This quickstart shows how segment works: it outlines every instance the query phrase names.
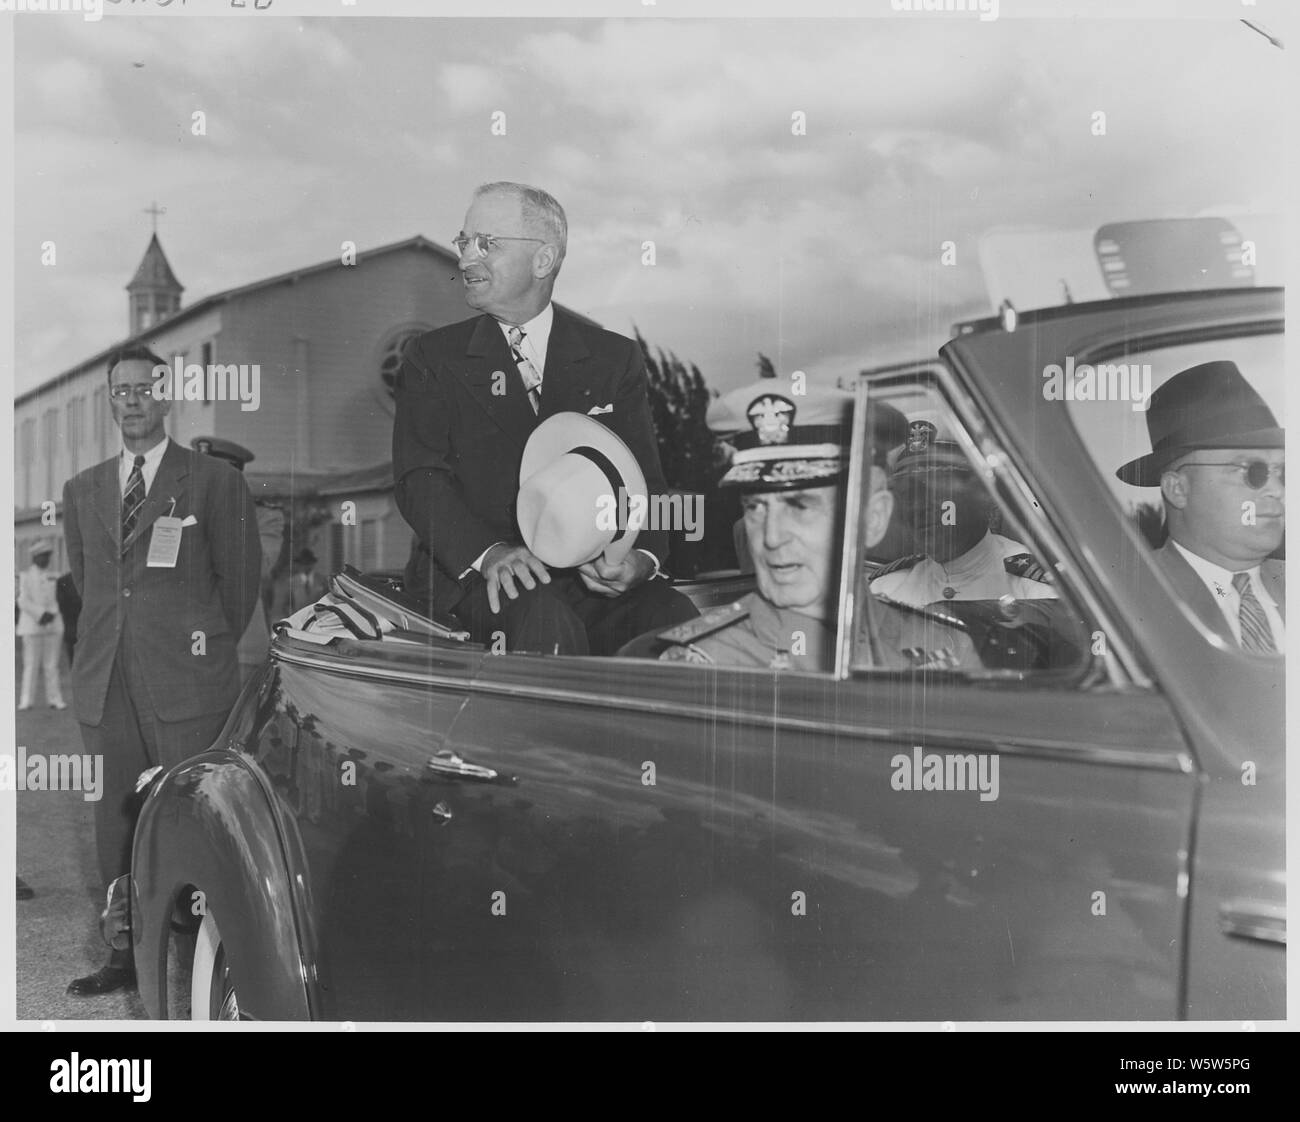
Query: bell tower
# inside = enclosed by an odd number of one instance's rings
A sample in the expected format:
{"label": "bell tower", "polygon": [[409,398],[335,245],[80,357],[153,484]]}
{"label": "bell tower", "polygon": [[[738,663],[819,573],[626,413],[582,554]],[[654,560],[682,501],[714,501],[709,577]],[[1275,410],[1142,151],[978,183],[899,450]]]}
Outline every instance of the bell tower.
{"label": "bell tower", "polygon": [[156,226],[157,215],[164,212],[155,205],[145,211],[153,216],[155,228],[142,259],[132,279],[126,287],[129,295],[129,334],[133,336],[153,326],[180,310],[183,287],[176,278],[157,239]]}

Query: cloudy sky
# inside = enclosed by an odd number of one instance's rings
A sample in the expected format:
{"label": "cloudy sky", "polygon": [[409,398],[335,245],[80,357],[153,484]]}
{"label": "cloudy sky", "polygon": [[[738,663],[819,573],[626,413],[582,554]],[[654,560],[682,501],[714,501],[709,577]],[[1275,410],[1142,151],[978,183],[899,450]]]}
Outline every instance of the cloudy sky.
{"label": "cloudy sky", "polygon": [[[569,211],[570,249],[556,298],[621,333],[633,328],[696,364],[721,389],[753,377],[756,352],[826,379],[884,361],[933,353],[954,320],[988,312],[977,248],[981,234],[1010,225],[1087,229],[1117,219],[1286,209],[1277,114],[1285,98],[1284,54],[1234,19],[1157,23],[905,17],[864,20],[481,20],[103,19],[27,17],[16,22],[17,389],[26,389],[123,336],[127,283],[148,241],[150,200],[166,207],[159,235],[190,303],[212,292],[334,257],[345,238],[364,249],[421,233],[446,246],[460,227],[471,188],[483,180],[516,179],[546,186]],[[56,241],[58,265],[41,267],[40,244]],[[207,136],[190,134],[193,110],[207,113]],[[1091,135],[1091,113],[1106,111],[1106,136]],[[940,265],[942,242],[957,243],[956,265]],[[657,264],[642,266],[642,242],[656,242]],[[493,112],[506,113],[506,136],[491,135]],[[806,135],[792,135],[793,112],[806,113]]]}

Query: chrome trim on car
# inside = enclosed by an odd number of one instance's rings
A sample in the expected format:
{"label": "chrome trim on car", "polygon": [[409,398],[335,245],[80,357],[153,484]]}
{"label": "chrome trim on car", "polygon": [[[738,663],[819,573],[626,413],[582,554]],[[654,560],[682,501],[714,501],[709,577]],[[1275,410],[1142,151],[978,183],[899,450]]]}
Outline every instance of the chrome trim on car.
{"label": "chrome trim on car", "polygon": [[1221,904],[1219,911],[1219,925],[1222,932],[1229,936],[1285,946],[1287,941],[1287,931],[1286,910],[1284,906],[1267,904],[1256,901],[1231,901]]}
{"label": "chrome trim on car", "polygon": [[[501,682],[470,681],[463,678],[442,678],[417,671],[375,667],[326,655],[315,647],[310,657],[278,647],[274,654],[283,662],[348,676],[419,683],[431,688],[557,703],[574,703],[607,709],[635,710],[658,715],[701,718],[716,724],[720,719],[717,707],[668,701],[631,700],[625,695],[612,696],[592,691],[561,689]],[[939,733],[927,730],[923,739],[927,748],[968,752],[988,752],[1184,774],[1192,774],[1195,764],[1188,753],[1171,751],[1145,752],[1137,750],[1084,745],[1038,737],[1010,738],[994,735]],[[741,723],[768,728],[885,740],[911,740],[910,730],[761,714],[733,709],[726,716]]]}

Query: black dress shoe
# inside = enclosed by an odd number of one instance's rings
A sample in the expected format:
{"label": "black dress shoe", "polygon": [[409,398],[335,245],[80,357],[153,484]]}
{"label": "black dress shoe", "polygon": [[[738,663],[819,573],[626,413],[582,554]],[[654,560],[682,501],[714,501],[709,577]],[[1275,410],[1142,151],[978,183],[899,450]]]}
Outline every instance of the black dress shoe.
{"label": "black dress shoe", "polygon": [[17,877],[16,900],[27,900],[33,898],[35,894],[33,889],[20,877]]}
{"label": "black dress shoe", "polygon": [[136,973],[133,967],[117,967],[109,965],[92,974],[76,979],[68,986],[67,993],[72,996],[85,997],[104,995],[125,988],[133,988],[136,984]]}

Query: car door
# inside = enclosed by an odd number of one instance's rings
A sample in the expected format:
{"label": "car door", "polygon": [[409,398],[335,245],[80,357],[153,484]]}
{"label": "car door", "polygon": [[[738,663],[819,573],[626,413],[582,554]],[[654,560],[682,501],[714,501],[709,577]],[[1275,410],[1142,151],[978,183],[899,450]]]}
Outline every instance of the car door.
{"label": "car door", "polygon": [[1151,690],[1168,699],[1196,767],[1196,816],[1189,854],[1182,1014],[1196,1019],[1282,1017],[1285,1009],[1285,659],[1246,653],[1219,641],[1175,594],[1120,505],[1130,499],[1113,477],[1118,447],[1126,448],[1123,458],[1145,451],[1144,414],[1121,403],[1108,411],[1101,401],[1046,405],[1042,392],[1044,365],[1118,363],[1150,367],[1153,389],[1166,377],[1204,361],[1231,360],[1281,417],[1286,383],[1283,292],[1276,289],[1245,288],[1143,298],[1029,314],[1012,332],[973,326],[945,349],[961,380],[986,386],[991,427],[997,433],[1036,432],[1038,448],[1050,448],[1055,470],[1038,475],[1039,495],[1055,510],[1064,534],[1085,546],[1092,559],[1081,566],[1126,643],[1139,650]]}
{"label": "car door", "polygon": [[467,685],[484,656],[482,649],[432,639],[428,645],[336,639],[328,647],[281,635],[276,641],[266,707],[245,746],[268,778],[300,839],[290,850],[301,853],[301,874],[308,902],[301,920],[311,926],[305,937],[324,1019],[376,1020],[423,1020],[424,1010],[413,982],[425,961],[426,937],[420,920],[423,865],[438,793],[425,782],[432,762],[438,761],[465,701]]}
{"label": "car door", "polygon": [[[1113,657],[1085,659],[1056,675],[902,673],[872,668],[855,631],[845,630],[843,665],[827,674],[636,661],[503,655],[486,660],[454,732],[456,754],[494,777],[444,777],[446,820],[428,853],[423,922],[432,942],[423,982],[435,1018],[581,1020],[933,1020],[1171,1018],[1179,1014],[1187,860],[1196,785],[1186,747],[1166,700],[1123,676]],[[975,778],[963,789],[909,789],[899,776],[913,763]]]}

